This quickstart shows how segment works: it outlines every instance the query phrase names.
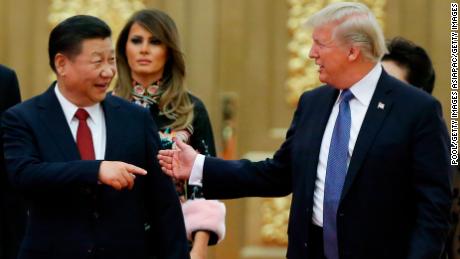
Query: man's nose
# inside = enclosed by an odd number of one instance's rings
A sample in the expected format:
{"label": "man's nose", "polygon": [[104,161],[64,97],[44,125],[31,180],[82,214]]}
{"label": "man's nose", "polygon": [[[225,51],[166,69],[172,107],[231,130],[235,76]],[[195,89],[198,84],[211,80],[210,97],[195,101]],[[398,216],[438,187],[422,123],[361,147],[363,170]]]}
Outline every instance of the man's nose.
{"label": "man's nose", "polygon": [[116,70],[115,65],[108,65],[106,66],[105,66],[103,70],[101,72],[101,76],[107,78],[111,78],[115,76],[116,72]]}
{"label": "man's nose", "polygon": [[313,59],[318,57],[316,50],[316,49],[313,45],[310,49],[308,56],[309,58]]}

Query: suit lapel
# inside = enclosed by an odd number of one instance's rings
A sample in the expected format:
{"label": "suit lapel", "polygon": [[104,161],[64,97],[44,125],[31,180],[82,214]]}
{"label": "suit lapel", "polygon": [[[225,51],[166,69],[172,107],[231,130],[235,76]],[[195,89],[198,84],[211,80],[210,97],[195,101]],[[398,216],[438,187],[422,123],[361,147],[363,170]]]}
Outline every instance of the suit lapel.
{"label": "suit lapel", "polygon": [[[306,188],[308,198],[313,195],[314,187],[317,176],[317,170],[319,158],[319,154],[324,133],[328,121],[333,107],[339,93],[339,91],[328,85],[324,90],[326,94],[320,94],[318,98],[313,99],[314,103],[310,106],[312,110],[307,112],[306,116],[311,116],[312,118],[309,123],[307,123],[305,127],[312,130],[311,136],[304,138],[310,140],[306,144],[309,149],[314,151],[310,154],[304,154],[300,157],[308,158],[309,162],[307,168],[303,171],[308,172],[306,180],[308,188]],[[305,164],[302,160],[300,164],[301,165]]]}
{"label": "suit lapel", "polygon": [[80,156],[75,142],[64,114],[61,106],[56,96],[54,91],[55,83],[53,83],[45,93],[41,95],[39,99],[37,104],[40,118],[43,122],[43,124],[48,130],[52,136],[52,139],[56,144],[60,150],[66,161],[79,160]]}
{"label": "suit lapel", "polygon": [[313,118],[311,121],[315,125],[308,125],[313,129],[312,134],[313,138],[310,144],[315,152],[313,157],[317,161],[314,161],[315,167],[319,159],[319,154],[324,133],[328,121],[333,107],[339,93],[339,91],[329,86],[327,86],[326,90],[325,88],[326,93],[319,98],[315,99],[318,101],[312,106],[315,111],[312,111]]}
{"label": "suit lapel", "polygon": [[392,90],[393,86],[387,82],[388,80],[388,76],[384,70],[379,80],[362,124],[354,149],[349,166],[342,193],[341,200],[343,200],[350,188],[365,158],[387,115],[391,109],[392,101],[390,94]]}
{"label": "suit lapel", "polygon": [[105,160],[116,160],[116,152],[120,147],[120,142],[123,138],[123,133],[124,127],[120,122],[124,121],[116,118],[122,115],[118,112],[120,105],[116,103],[110,93],[108,93],[106,98],[101,104],[103,108],[104,112],[106,128],[106,141]]}

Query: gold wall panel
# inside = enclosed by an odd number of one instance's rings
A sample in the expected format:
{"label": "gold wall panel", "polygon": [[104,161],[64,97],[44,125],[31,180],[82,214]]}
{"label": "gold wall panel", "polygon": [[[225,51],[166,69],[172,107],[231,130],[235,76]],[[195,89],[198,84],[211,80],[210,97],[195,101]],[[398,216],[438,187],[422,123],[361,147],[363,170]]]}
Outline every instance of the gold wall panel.
{"label": "gold wall panel", "polygon": [[127,19],[136,11],[145,8],[145,4],[143,0],[52,0],[49,7],[49,13],[48,20],[51,27],[53,27],[68,17],[79,14],[93,15],[100,18],[109,24],[113,32],[114,39],[118,35]]}
{"label": "gold wall panel", "polygon": [[291,196],[287,197],[277,198],[267,198],[262,201],[262,220],[261,235],[263,243],[269,245],[273,245],[278,246],[283,245],[287,245],[287,227],[289,216],[289,212],[291,200]]}

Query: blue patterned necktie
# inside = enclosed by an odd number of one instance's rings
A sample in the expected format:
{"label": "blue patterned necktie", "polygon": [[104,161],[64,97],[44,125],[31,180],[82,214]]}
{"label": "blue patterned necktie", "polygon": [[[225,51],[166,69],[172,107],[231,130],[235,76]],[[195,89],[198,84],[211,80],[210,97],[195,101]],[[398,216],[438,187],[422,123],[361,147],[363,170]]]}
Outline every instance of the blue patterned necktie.
{"label": "blue patterned necktie", "polygon": [[352,92],[347,89],[342,91],[340,98],[339,111],[333,131],[329,150],[326,173],[323,208],[323,228],[324,250],[326,258],[331,259],[339,259],[337,229],[336,219],[337,215],[337,211],[347,171],[348,147],[350,137],[351,117],[349,101],[353,96]]}

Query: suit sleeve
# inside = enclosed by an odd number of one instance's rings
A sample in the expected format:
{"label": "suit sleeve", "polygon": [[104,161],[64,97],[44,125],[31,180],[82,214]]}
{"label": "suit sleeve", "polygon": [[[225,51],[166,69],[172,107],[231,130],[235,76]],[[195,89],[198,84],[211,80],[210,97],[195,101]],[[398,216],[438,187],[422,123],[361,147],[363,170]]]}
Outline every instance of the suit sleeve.
{"label": "suit sleeve", "polygon": [[452,182],[451,168],[449,165],[449,154],[448,133],[442,118],[440,104],[436,101],[432,101],[422,112],[416,128],[416,132],[414,136],[413,143],[412,172],[413,170],[413,187],[415,191],[416,207],[416,220],[411,237],[408,258],[438,258],[442,251],[444,243],[446,239],[449,226],[449,216],[451,204],[451,188]]}
{"label": "suit sleeve", "polygon": [[163,174],[156,158],[160,145],[160,140],[153,119],[146,109],[145,116],[145,125],[147,141],[146,140],[147,160],[149,163],[146,188],[148,217],[152,227],[151,231],[153,243],[147,245],[154,247],[155,253],[160,258],[169,259],[184,258],[188,258],[188,248],[185,229],[184,220],[178,196],[177,196],[174,185],[169,177]]}
{"label": "suit sleeve", "polygon": [[4,134],[3,138],[4,142],[4,153],[7,170],[12,184],[22,189],[30,190],[35,189],[40,190],[41,188],[62,186],[68,185],[97,184],[99,168],[101,161],[79,161],[81,160],[66,162],[48,162],[42,161],[37,145],[37,141],[31,128],[26,121],[19,110],[13,108],[4,113],[2,127]]}
{"label": "suit sleeve", "polygon": [[223,199],[247,197],[275,197],[289,195],[292,191],[292,153],[292,146],[297,124],[301,115],[302,107],[302,97],[300,101],[284,142],[272,158],[257,162],[252,162],[246,159],[229,161],[215,158],[207,157],[204,163],[203,174],[203,190],[206,198],[219,199]]}

